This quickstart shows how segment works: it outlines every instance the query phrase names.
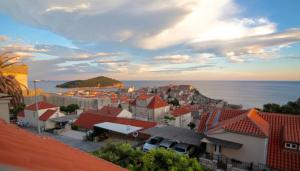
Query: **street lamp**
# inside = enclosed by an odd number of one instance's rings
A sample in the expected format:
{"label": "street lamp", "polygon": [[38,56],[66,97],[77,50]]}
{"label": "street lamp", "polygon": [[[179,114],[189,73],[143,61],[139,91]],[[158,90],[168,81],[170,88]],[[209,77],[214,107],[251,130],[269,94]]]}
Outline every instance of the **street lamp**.
{"label": "street lamp", "polygon": [[38,134],[40,134],[41,133],[40,128],[39,119],[38,110],[37,95],[36,88],[36,84],[37,82],[41,82],[41,80],[34,80],[33,83],[34,83],[34,87],[35,101],[36,109],[37,123]]}

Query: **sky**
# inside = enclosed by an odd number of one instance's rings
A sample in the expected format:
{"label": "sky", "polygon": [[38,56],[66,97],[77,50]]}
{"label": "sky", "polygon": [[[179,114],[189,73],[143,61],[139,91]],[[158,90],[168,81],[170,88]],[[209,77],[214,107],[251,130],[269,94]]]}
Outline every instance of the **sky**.
{"label": "sky", "polygon": [[85,79],[102,75],[121,80],[292,80],[300,81],[300,0],[253,0],[249,1],[241,0],[151,0],[74,0],[70,1],[56,0],[28,0],[24,1],[14,0],[0,0],[0,52],[10,51],[19,56],[19,60],[29,66],[29,79],[58,80],[64,80]]}

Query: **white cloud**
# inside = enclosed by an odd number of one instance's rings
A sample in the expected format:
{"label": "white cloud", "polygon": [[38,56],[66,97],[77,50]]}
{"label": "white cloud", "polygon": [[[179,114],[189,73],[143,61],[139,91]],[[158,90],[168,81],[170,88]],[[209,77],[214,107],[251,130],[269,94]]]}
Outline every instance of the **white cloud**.
{"label": "white cloud", "polygon": [[166,62],[179,64],[180,63],[185,63],[189,61],[190,57],[189,55],[168,55],[164,56],[156,56],[152,58],[157,61],[162,61]]}

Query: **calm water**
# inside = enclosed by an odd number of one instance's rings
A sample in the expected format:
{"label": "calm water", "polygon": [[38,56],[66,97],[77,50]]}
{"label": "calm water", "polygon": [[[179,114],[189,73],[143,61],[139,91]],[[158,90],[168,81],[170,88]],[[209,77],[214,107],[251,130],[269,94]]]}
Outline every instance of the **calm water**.
{"label": "calm water", "polygon": [[[230,103],[237,104],[242,104],[245,108],[256,107],[261,107],[263,104],[272,102],[274,103],[283,104],[289,101],[293,101],[300,97],[300,82],[274,81],[123,81],[126,86],[133,86],[137,88],[144,87],[149,87],[165,85],[170,84],[190,84],[194,87],[198,89],[201,93],[209,97],[217,99],[224,99]],[[59,89],[54,86],[58,84],[63,83],[63,81],[48,81],[46,82],[40,82],[37,87],[43,88],[46,92],[62,92],[67,90],[65,89]]]}

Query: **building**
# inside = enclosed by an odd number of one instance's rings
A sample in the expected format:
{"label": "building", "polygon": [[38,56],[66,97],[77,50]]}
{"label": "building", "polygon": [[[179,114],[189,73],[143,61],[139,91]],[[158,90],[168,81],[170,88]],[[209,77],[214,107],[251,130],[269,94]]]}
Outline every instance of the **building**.
{"label": "building", "polygon": [[152,96],[153,95],[141,94],[130,104],[130,110],[133,114],[133,117],[137,119],[151,121],[159,122],[161,120],[170,112],[170,107],[167,102],[166,102],[160,97],[156,95]]}
{"label": "building", "polygon": [[81,170],[98,171],[100,170],[105,171],[107,170],[112,171],[119,171],[126,170],[114,164],[81,151],[59,142],[49,137],[41,137],[33,134],[25,130],[19,128],[13,125],[5,123],[4,121],[0,119],[0,135],[1,137],[0,142],[1,146],[0,151],[0,170],[58,170],[62,170],[83,171]]}
{"label": "building", "polygon": [[56,127],[56,123],[51,120],[53,118],[55,118],[65,116],[64,114],[59,111],[59,107],[55,106],[55,105],[44,102],[38,102],[37,107],[38,105],[38,118],[37,120],[36,108],[36,104],[28,105],[30,106],[25,107],[24,111],[19,113],[17,116],[18,120],[18,122],[22,124],[31,126],[36,127],[38,126],[38,122],[41,129],[51,129]]}
{"label": "building", "polygon": [[217,109],[213,112],[203,114],[200,120],[198,130],[200,133],[204,133],[207,137],[202,140],[207,153],[213,154],[215,156],[223,156],[238,161],[256,164],[264,164],[271,168],[282,170],[289,170],[293,171],[300,170],[300,140],[299,136],[300,126],[300,116],[272,113],[261,112],[254,109],[248,110]]}
{"label": "building", "polygon": [[128,111],[125,109],[123,109],[115,107],[107,106],[102,107],[99,111],[89,111],[96,114],[104,115],[109,116],[111,116],[125,118],[132,118],[132,113]]}
{"label": "building", "polygon": [[175,120],[170,122],[171,125],[178,127],[185,128],[189,128],[188,125],[192,120],[192,116],[191,111],[190,109],[184,106],[182,107],[176,108],[175,110],[171,111],[171,115],[175,118]]}
{"label": "building", "polygon": [[8,105],[10,101],[10,96],[9,96],[6,94],[0,93],[0,119],[2,119],[6,122],[9,123],[10,121],[9,109]]}
{"label": "building", "polygon": [[28,66],[24,64],[20,65],[14,65],[4,68],[3,71],[2,70],[4,76],[10,75],[14,76],[16,80],[20,83],[26,87],[20,87],[23,89],[21,90],[26,90],[27,87],[28,90]]}

